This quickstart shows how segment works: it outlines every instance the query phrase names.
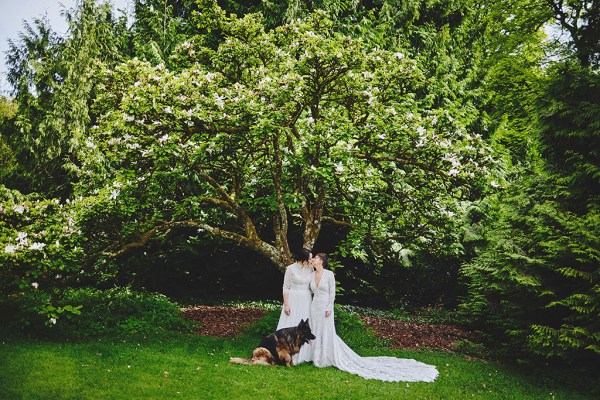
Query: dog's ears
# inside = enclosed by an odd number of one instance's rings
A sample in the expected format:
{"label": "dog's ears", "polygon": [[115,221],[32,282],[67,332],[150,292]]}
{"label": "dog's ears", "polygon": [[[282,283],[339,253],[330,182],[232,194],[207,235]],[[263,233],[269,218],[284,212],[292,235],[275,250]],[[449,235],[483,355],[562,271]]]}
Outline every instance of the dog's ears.
{"label": "dog's ears", "polygon": [[302,318],[300,322],[301,326],[303,324],[308,324],[308,318],[306,320],[302,320]]}

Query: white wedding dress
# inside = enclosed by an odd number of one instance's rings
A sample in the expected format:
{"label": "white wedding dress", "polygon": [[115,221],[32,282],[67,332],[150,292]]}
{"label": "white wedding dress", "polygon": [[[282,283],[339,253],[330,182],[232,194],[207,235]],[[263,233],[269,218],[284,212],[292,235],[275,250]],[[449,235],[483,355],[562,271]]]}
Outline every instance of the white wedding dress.
{"label": "white wedding dress", "polygon": [[[404,359],[386,356],[372,357],[361,357],[350,348],[337,336],[334,323],[333,307],[335,296],[335,278],[333,272],[325,269],[317,287],[314,272],[310,281],[310,288],[314,295],[311,305],[310,322],[311,329],[316,338],[312,343],[313,356],[312,360],[315,366],[322,367],[333,366],[341,370],[369,379],[393,382],[401,381],[410,382],[422,381],[427,382],[433,382],[438,375],[437,367],[419,362],[413,359]],[[331,311],[331,315],[325,318],[325,311]]]}
{"label": "white wedding dress", "polygon": [[[286,315],[282,307],[280,318],[276,330],[284,328],[297,326],[301,320],[309,319],[310,315],[310,306],[312,296],[309,287],[311,276],[313,270],[311,266],[304,266],[299,263],[295,263],[288,266],[284,276],[283,293],[288,295],[288,302],[290,309],[290,315]],[[292,356],[292,360],[294,364],[298,364],[312,360],[312,344],[304,344],[300,349],[299,353]],[[309,325],[312,325],[309,320]]]}

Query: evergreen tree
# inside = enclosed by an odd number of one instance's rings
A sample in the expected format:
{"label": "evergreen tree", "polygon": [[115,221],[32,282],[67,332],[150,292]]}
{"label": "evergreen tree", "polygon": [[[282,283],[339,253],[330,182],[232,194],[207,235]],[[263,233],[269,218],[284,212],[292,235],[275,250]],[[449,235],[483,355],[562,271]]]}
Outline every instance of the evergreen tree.
{"label": "evergreen tree", "polygon": [[81,150],[86,147],[88,133],[93,117],[89,111],[89,104],[93,96],[94,82],[90,73],[99,61],[111,63],[119,59],[121,53],[119,37],[125,28],[125,20],[114,20],[109,3],[97,4],[92,0],[82,0],[71,10],[65,10],[64,14],[70,27],[65,38],[55,35],[46,19],[35,19],[32,24],[25,23],[25,32],[21,34],[19,42],[10,41],[8,61],[9,70],[8,79],[14,89],[13,94],[18,110],[15,122],[16,129],[7,139],[16,155],[20,167],[19,174],[29,183],[20,189],[26,192],[34,191],[66,197],[72,192],[72,183],[78,181],[78,173],[82,161],[80,157]]}

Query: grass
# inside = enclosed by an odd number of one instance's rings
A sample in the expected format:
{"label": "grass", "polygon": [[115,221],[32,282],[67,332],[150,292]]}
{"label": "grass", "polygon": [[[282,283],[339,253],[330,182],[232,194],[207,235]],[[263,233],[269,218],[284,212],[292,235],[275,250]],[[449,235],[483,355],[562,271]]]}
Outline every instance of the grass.
{"label": "grass", "polygon": [[[160,336],[129,336],[121,339],[111,338],[87,339],[77,342],[30,339],[11,336],[3,339],[0,345],[0,399],[282,399],[372,399],[376,398],[421,399],[558,399],[572,400],[596,398],[585,390],[584,382],[577,381],[564,373],[553,371],[529,371],[498,363],[468,359],[452,353],[428,351],[394,351],[384,347],[355,349],[361,355],[391,355],[419,360],[437,366],[441,376],[433,383],[390,383],[363,379],[333,368],[320,369],[306,363],[292,368],[236,365],[228,363],[229,356],[248,356],[259,338],[252,333],[233,340],[174,333]],[[571,387],[560,382],[571,380]]]}

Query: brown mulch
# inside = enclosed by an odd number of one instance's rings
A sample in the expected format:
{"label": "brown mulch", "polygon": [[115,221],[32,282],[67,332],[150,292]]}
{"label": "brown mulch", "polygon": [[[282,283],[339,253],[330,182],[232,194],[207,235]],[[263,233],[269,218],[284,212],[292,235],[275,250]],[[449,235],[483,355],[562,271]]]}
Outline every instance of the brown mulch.
{"label": "brown mulch", "polygon": [[[415,349],[426,348],[451,350],[457,341],[465,339],[474,340],[474,335],[468,331],[452,325],[409,322],[373,317],[360,317],[367,327],[372,328],[377,336],[390,342],[390,347],[397,349]],[[242,333],[243,328],[257,322],[267,312],[263,309],[250,307],[206,306],[195,306],[182,309],[184,317],[202,323],[197,332],[200,335],[208,335],[226,338],[236,337]]]}
{"label": "brown mulch", "polygon": [[263,309],[250,307],[205,306],[194,306],[181,309],[184,317],[202,323],[196,333],[200,335],[207,335],[225,338],[235,337],[241,334],[244,328],[258,321],[267,312]]}
{"label": "brown mulch", "polygon": [[475,338],[472,333],[456,326],[441,324],[436,324],[409,322],[373,317],[360,317],[367,327],[372,328],[377,336],[388,341],[391,348],[398,349],[415,349],[426,348],[451,350],[457,341],[465,339],[474,340]]}

